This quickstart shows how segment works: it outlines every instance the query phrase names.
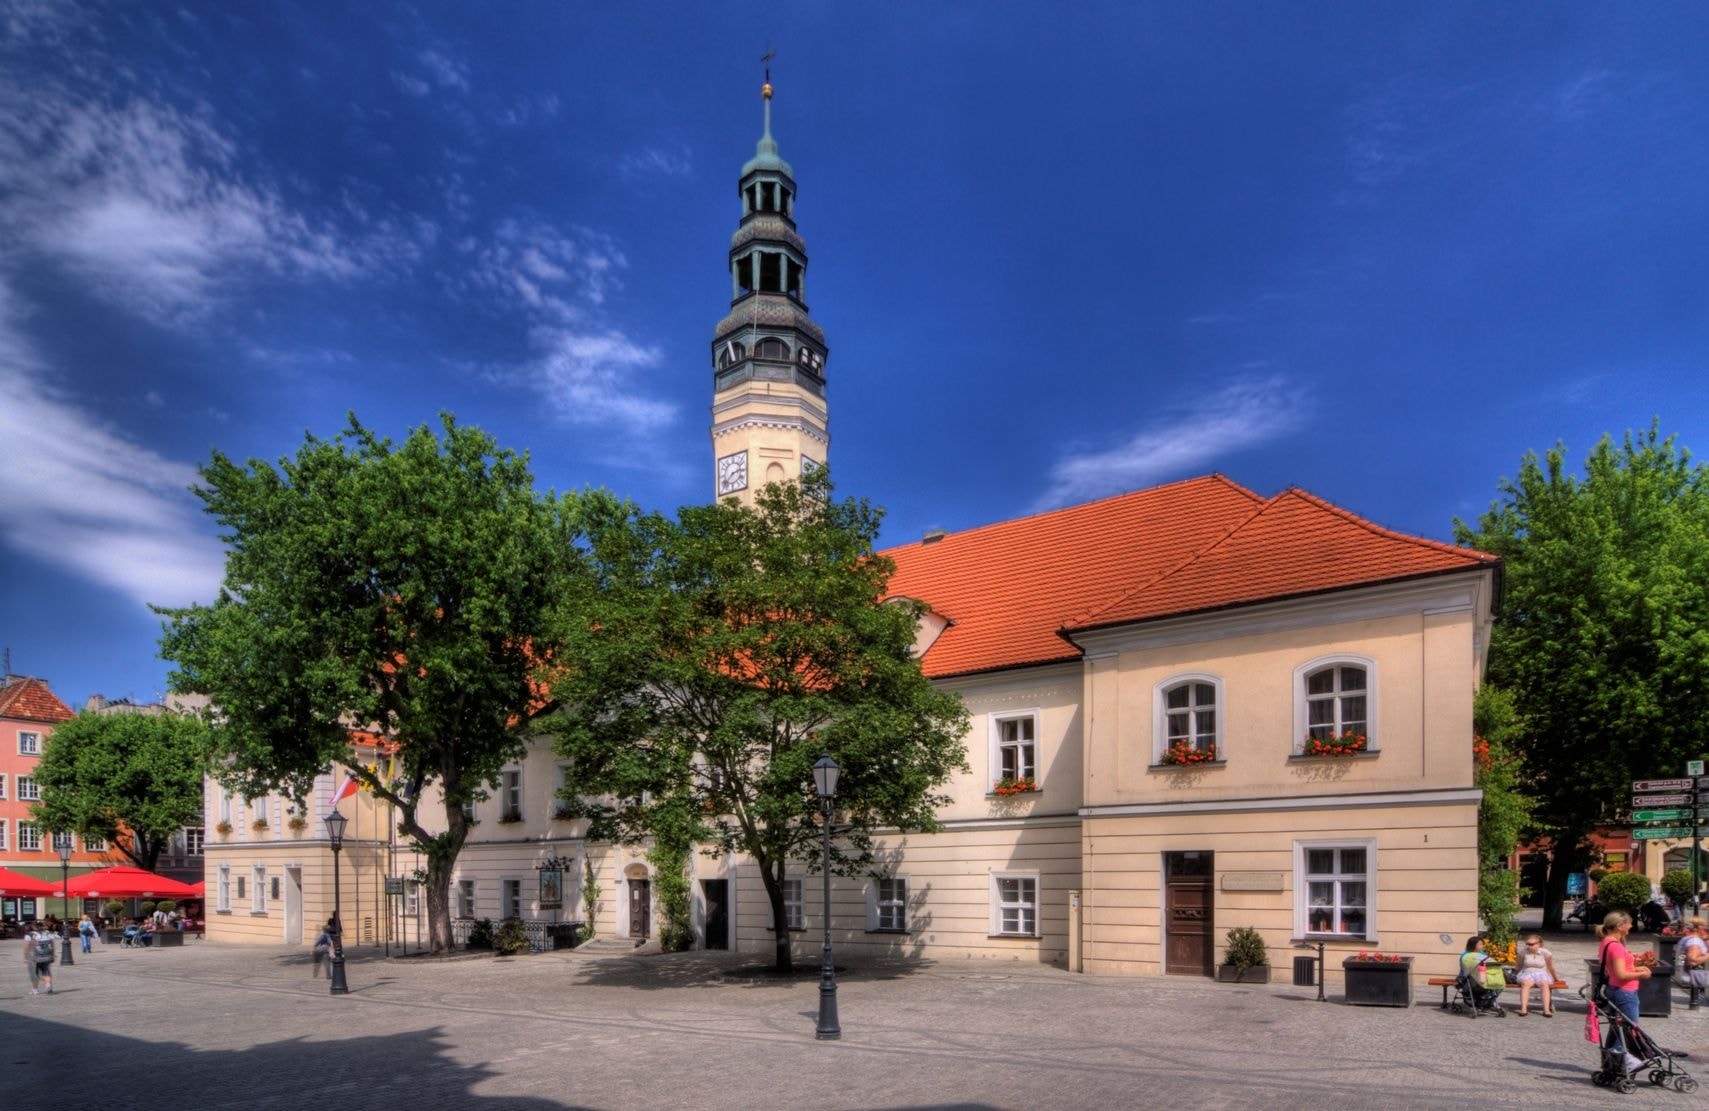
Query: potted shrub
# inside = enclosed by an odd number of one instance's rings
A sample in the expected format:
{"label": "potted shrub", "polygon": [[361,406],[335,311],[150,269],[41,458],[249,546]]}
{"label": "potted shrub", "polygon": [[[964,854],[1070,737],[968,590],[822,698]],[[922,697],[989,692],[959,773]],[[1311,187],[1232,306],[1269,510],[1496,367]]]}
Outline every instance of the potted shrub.
{"label": "potted shrub", "polygon": [[1350,1005],[1410,1007],[1412,1003],[1411,978],[1412,956],[1361,951],[1344,959],[1345,1002]]}
{"label": "potted shrub", "polygon": [[500,956],[509,956],[526,950],[529,945],[528,937],[521,918],[511,917],[503,920],[493,936],[492,946]]}
{"label": "potted shrub", "polygon": [[1174,743],[1164,750],[1161,760],[1162,765],[1183,766],[1217,762],[1217,754],[1215,744],[1209,744],[1202,747],[1195,747],[1190,741],[1182,740]]}
{"label": "potted shrub", "polygon": [[1302,747],[1302,755],[1313,757],[1344,757],[1367,751],[1367,740],[1365,736],[1350,729],[1341,734],[1331,732],[1328,736],[1320,738],[1309,734],[1305,737]]}
{"label": "potted shrub", "polygon": [[122,939],[123,919],[125,904],[119,899],[109,899],[103,905],[102,910],[105,925],[104,932],[104,940],[108,943],[118,944]]}
{"label": "potted shrub", "polygon": [[1228,943],[1223,964],[1218,967],[1217,979],[1223,982],[1269,983],[1269,968],[1265,943],[1256,929],[1247,925],[1229,930],[1227,934]]}
{"label": "potted shrub", "polygon": [[233,831],[233,824],[228,820],[221,820],[215,826],[216,832],[222,835],[230,835]]}

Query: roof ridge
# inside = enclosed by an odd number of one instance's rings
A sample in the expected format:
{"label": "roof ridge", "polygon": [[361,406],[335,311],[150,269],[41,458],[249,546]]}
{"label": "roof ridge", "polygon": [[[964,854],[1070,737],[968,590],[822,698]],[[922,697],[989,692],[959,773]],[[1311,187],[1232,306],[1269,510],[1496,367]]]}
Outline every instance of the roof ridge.
{"label": "roof ridge", "polygon": [[1072,621],[1065,623],[1064,628],[1074,628],[1087,624],[1098,614],[1111,609],[1142,591],[1170,578],[1228,541],[1238,532],[1260,516],[1277,501],[1279,494],[1269,499],[1264,499],[1248,514],[1228,527],[1223,532],[1208,543],[1192,551],[1183,559],[1097,607],[1082,611]]}
{"label": "roof ridge", "polygon": [[1463,557],[1474,563],[1492,563],[1498,561],[1498,556],[1475,549],[1461,547],[1443,542],[1390,529],[1336,504],[1328,501],[1297,486],[1290,486],[1277,495],[1277,499],[1287,494],[1292,494],[1380,536],[1425,547],[1434,550]]}
{"label": "roof ridge", "polygon": [[[962,530],[946,531],[943,540],[970,536],[989,530],[1036,520],[1067,512],[1084,510],[1140,495],[1148,495],[1195,483],[1219,483],[1259,503],[1266,501],[1262,496],[1219,472],[1213,471],[1163,484],[1124,491],[1091,501],[1077,503],[973,526]],[[918,541],[905,541],[880,550],[877,555],[917,547]]]}

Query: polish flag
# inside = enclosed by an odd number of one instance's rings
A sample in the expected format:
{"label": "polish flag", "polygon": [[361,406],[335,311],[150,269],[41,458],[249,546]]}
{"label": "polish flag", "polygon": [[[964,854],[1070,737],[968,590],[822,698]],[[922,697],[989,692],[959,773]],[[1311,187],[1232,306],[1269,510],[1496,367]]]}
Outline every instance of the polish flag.
{"label": "polish flag", "polygon": [[354,795],[359,787],[359,782],[347,774],[342,783],[335,792],[329,804],[329,808],[335,808],[343,800]]}

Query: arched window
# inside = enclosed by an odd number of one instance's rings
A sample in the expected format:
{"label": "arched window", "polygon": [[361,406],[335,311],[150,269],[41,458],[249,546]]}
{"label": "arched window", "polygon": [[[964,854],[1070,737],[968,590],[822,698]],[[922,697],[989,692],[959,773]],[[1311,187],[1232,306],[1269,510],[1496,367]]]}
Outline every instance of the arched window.
{"label": "arched window", "polygon": [[733,341],[726,341],[719,351],[719,368],[729,368],[742,360],[747,355],[743,344]]}
{"label": "arched window", "polygon": [[771,360],[787,361],[789,357],[788,347],[781,339],[769,337],[759,341],[755,349],[756,358]]}
{"label": "arched window", "polygon": [[1197,763],[1207,759],[1221,762],[1225,758],[1220,725],[1221,680],[1207,674],[1176,675],[1158,684],[1154,690],[1154,763],[1179,763],[1186,754],[1194,754]]}
{"label": "arched window", "polygon": [[[1377,749],[1377,722],[1375,698],[1375,662],[1365,657],[1320,658],[1295,671],[1295,753],[1307,755],[1341,755]],[[1332,746],[1338,751],[1326,752],[1323,746]]]}

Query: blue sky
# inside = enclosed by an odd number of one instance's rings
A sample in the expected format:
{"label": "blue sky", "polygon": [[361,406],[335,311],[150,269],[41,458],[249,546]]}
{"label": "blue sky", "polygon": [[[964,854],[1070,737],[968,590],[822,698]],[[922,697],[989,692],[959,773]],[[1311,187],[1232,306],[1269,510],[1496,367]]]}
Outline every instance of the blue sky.
{"label": "blue sky", "polygon": [[1686,444],[1709,452],[1709,66],[1709,7],[1699,4],[992,3],[874,4],[117,4],[0,0],[0,646],[75,705],[92,693],[150,699],[166,682],[148,604],[212,599],[223,553],[187,487],[212,450],[272,460],[341,427],[347,410],[392,436],[448,410],[530,455],[541,488],[603,485],[657,509],[710,499],[710,330],[728,309],[726,250],[739,213],[735,179],[760,133],[760,53],[776,47],[774,131],[797,176],[813,315],[828,332],[833,467],[840,489],[888,507],[887,544],[1218,469],[1266,495],[1294,483],[1389,526],[1436,537],[1485,508],[1523,453],[1564,440],[1577,461],[1600,435],[1660,422]]}

